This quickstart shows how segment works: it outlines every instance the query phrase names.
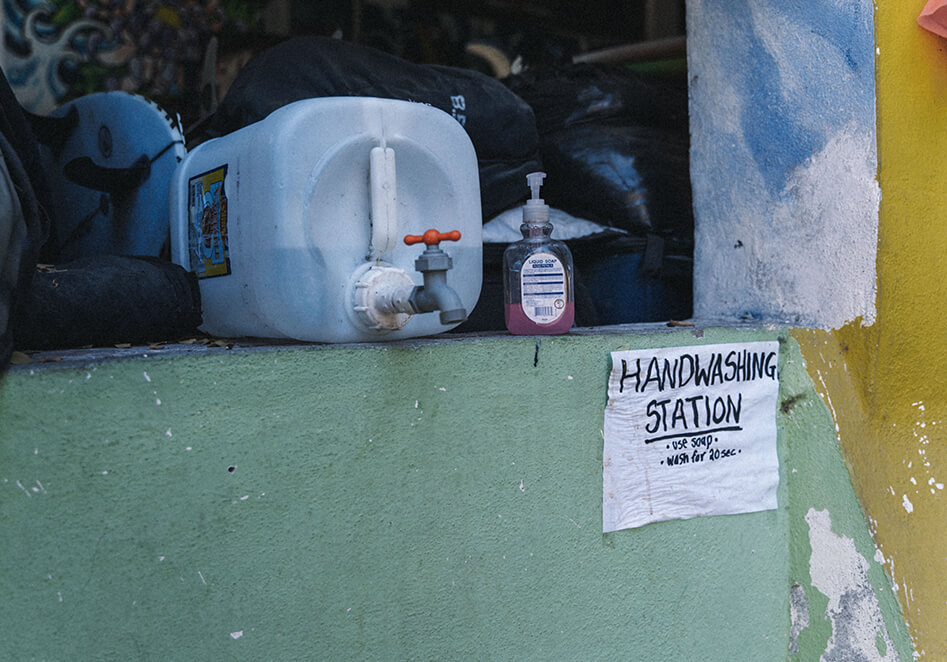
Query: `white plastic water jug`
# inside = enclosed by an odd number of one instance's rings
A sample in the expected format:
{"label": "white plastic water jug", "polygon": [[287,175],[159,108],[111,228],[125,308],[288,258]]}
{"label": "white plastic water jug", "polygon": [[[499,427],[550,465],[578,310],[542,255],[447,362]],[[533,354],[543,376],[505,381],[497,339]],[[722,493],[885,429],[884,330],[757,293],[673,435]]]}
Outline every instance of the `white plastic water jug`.
{"label": "white plastic water jug", "polygon": [[327,342],[358,342],[425,336],[448,330],[463,321],[479,299],[482,277],[481,215],[478,166],[474,148],[463,128],[448,113],[419,103],[375,98],[335,97],[297,101],[236,132],[198,145],[179,165],[170,191],[173,261],[199,276],[205,332],[226,337],[265,337]]}

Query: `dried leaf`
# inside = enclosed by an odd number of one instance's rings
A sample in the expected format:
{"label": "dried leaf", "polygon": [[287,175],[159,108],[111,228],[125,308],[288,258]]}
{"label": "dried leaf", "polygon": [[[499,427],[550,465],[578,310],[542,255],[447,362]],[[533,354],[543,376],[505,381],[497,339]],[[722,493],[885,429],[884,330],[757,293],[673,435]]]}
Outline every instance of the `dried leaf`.
{"label": "dried leaf", "polygon": [[23,365],[31,363],[32,359],[26,354],[22,352],[18,351],[14,351],[11,356],[10,363],[14,365]]}

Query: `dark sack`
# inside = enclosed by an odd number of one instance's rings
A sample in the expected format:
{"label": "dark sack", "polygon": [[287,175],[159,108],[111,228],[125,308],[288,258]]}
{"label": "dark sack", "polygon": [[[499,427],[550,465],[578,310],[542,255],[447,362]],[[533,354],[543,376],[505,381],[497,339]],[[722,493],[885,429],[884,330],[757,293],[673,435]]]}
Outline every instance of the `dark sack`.
{"label": "dark sack", "polygon": [[14,316],[28,289],[38,254],[49,228],[46,200],[48,191],[40,164],[37,143],[25,116],[4,75],[0,71],[0,372],[7,367],[14,347]]}
{"label": "dark sack", "polygon": [[582,63],[528,71],[508,78],[503,82],[514,92],[533,107],[539,132],[545,134],[580,123],[618,120],[626,124],[666,129],[684,133],[688,132],[688,94],[686,83],[663,79],[636,72],[625,67],[614,65]]}
{"label": "dark sack", "polygon": [[673,244],[682,244],[688,251],[693,237],[693,219],[689,167],[689,132],[686,82],[652,77],[615,65],[576,64],[528,72],[508,78],[505,83],[534,109],[541,142],[541,156],[547,175],[542,192],[547,203],[580,217],[628,231],[635,235],[658,234]]}
{"label": "dark sack", "polygon": [[655,233],[686,243],[694,236],[687,139],[675,132],[636,125],[585,123],[558,130],[542,137],[542,152],[547,174],[543,193],[548,203],[575,215],[606,225],[626,230],[637,236]]}
{"label": "dark sack", "polygon": [[82,258],[62,265],[43,265],[33,276],[32,286],[26,294],[16,324],[18,347],[31,350],[76,348],[89,345],[106,346],[122,343],[144,343],[171,340],[193,333],[202,322],[200,295],[196,276],[177,265],[155,257],[133,257],[102,255]]}
{"label": "dark sack", "polygon": [[221,136],[260,120],[284,105],[307,98],[334,96],[366,96],[413,101],[428,104],[451,114],[467,131],[478,156],[483,218],[488,219],[504,209],[524,199],[525,174],[541,169],[539,143],[534,114],[530,106],[500,82],[476,71],[445,66],[415,64],[375,49],[325,37],[297,37],[259,53],[240,72],[207,126],[205,137]]}

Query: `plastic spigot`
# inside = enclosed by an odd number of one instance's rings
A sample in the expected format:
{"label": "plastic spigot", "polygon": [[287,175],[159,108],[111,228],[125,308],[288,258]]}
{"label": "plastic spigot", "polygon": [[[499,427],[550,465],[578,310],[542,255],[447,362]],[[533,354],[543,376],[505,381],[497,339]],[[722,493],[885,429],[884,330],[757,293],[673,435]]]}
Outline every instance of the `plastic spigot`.
{"label": "plastic spigot", "polygon": [[456,230],[444,233],[432,228],[424,232],[424,235],[406,235],[403,242],[407,245],[414,245],[422,242],[428,246],[436,246],[442,241],[459,241],[461,237],[461,233]]}
{"label": "plastic spigot", "polygon": [[415,260],[415,269],[423,274],[423,285],[415,287],[411,293],[409,301],[413,311],[418,313],[440,311],[440,322],[445,325],[455,324],[464,321],[468,316],[458,295],[446,282],[447,271],[453,267],[451,257],[438,247],[441,241],[457,241],[462,237],[458,230],[442,233],[435,229],[429,229],[422,235],[405,235],[404,242],[408,245],[422,243],[426,244],[425,251]]}

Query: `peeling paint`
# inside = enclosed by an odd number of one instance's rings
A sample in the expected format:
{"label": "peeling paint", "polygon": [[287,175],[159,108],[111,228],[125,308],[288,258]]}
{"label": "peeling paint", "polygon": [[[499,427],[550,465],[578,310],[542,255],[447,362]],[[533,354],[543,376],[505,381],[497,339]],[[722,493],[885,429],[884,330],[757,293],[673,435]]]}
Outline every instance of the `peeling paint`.
{"label": "peeling paint", "polygon": [[798,645],[798,636],[805,628],[809,626],[809,616],[808,603],[806,599],[805,590],[799,583],[792,585],[790,592],[790,614],[791,618],[790,639],[790,654],[798,654],[799,650]]}
{"label": "peeling paint", "polygon": [[850,660],[897,662],[898,658],[885,626],[878,601],[868,578],[869,563],[857,550],[852,539],[835,534],[831,529],[831,518],[828,511],[810,508],[805,519],[809,526],[809,536],[812,553],[809,566],[813,586],[829,599],[826,615],[832,626],[832,635],[821,658],[822,662],[842,662]]}

